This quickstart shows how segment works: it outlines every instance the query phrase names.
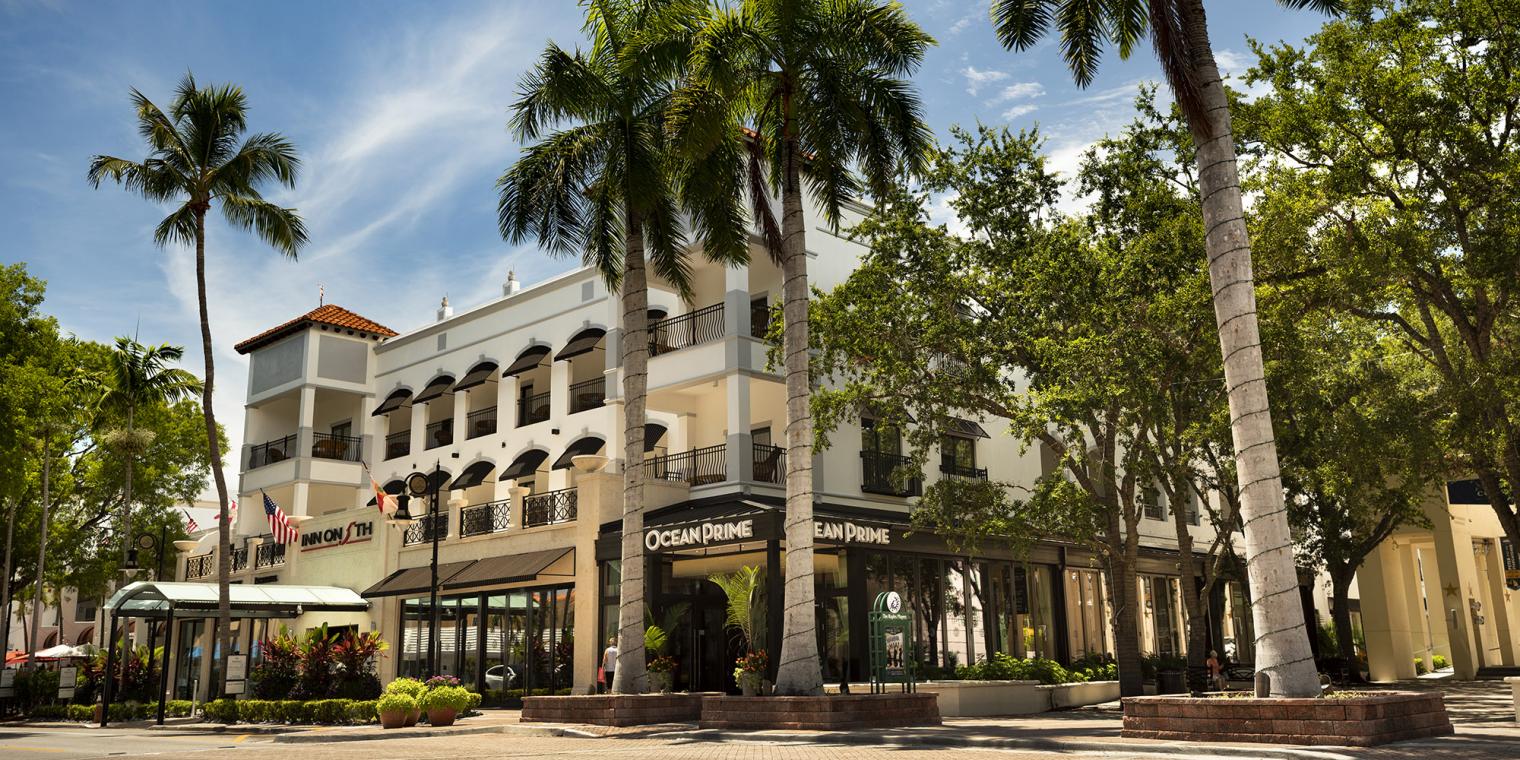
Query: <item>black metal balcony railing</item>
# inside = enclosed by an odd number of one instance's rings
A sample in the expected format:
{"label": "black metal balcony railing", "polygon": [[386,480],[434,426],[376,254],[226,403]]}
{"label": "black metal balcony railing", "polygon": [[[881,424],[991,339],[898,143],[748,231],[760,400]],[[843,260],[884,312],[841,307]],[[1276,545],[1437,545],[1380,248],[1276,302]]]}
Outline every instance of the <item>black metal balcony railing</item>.
{"label": "black metal balcony railing", "polygon": [[784,484],[786,475],[786,453],[783,448],[764,444],[753,444],[753,465],[752,476],[755,481],[777,484]]}
{"label": "black metal balcony railing", "polygon": [[312,456],[317,458],[332,459],[353,462],[361,461],[361,439],[355,436],[339,435],[324,433],[314,433]]}
{"label": "black metal balcony railing", "polygon": [[545,392],[524,397],[519,400],[518,423],[519,427],[548,420],[550,416],[550,392]]}
{"label": "black metal balcony railing", "polygon": [[577,519],[577,489],[571,488],[531,495],[524,498],[524,527],[534,527],[569,522]]}
{"label": "black metal balcony railing", "polygon": [[403,539],[403,545],[409,546],[432,541],[435,536],[440,540],[446,538],[448,530],[448,515],[445,511],[434,515],[425,515],[407,527]]}
{"label": "black metal balcony railing", "polygon": [[502,531],[510,528],[511,504],[510,500],[501,500],[482,504],[464,507],[461,511],[461,536],[474,536]]}
{"label": "black metal balcony railing", "polygon": [[187,557],[185,579],[197,579],[211,576],[215,570],[215,554],[209,554]]}
{"label": "black metal balcony railing", "polygon": [[896,496],[917,496],[921,494],[921,479],[917,477],[909,478],[900,485],[894,480],[894,472],[901,467],[912,467],[912,460],[905,456],[865,450],[861,452],[862,464],[862,491],[869,493]]}
{"label": "black metal balcony railing", "polygon": [[973,479],[987,480],[988,474],[987,467],[980,468],[948,462],[942,462],[940,466],[941,473],[948,476]]}
{"label": "black metal balcony railing", "polygon": [[694,486],[725,481],[726,477],[726,445],[722,444],[683,452],[678,452],[645,460],[646,478],[687,483]]}
{"label": "black metal balcony railing", "polygon": [[470,412],[467,416],[467,426],[466,437],[471,439],[494,434],[497,430],[497,407],[493,406]]}
{"label": "black metal balcony railing", "polygon": [[249,553],[247,546],[244,547],[234,548],[232,552],[232,572],[238,572],[248,569]]}
{"label": "black metal balcony railing", "polygon": [[649,328],[650,354],[656,356],[699,344],[721,339],[724,333],[724,303],[719,303],[685,314],[675,316],[652,323]]}
{"label": "black metal balcony railing", "polygon": [[763,340],[767,336],[769,328],[770,311],[769,304],[763,301],[756,301],[751,303],[751,337]]}
{"label": "black metal balcony railing", "polygon": [[298,438],[294,435],[289,435],[281,438],[250,446],[248,469],[253,469],[284,461],[293,457]]}
{"label": "black metal balcony railing", "polygon": [[262,543],[255,549],[255,570],[280,566],[285,564],[286,545],[277,543]]}
{"label": "black metal balcony railing", "polygon": [[390,434],[385,439],[386,449],[386,459],[393,459],[405,456],[410,453],[410,430]]}
{"label": "black metal balcony railing", "polygon": [[605,402],[606,379],[602,377],[569,386],[570,402],[570,413],[574,413],[602,407]]}
{"label": "black metal balcony railing", "polygon": [[450,445],[453,441],[453,419],[449,418],[428,424],[425,429],[424,445],[425,449],[430,449]]}

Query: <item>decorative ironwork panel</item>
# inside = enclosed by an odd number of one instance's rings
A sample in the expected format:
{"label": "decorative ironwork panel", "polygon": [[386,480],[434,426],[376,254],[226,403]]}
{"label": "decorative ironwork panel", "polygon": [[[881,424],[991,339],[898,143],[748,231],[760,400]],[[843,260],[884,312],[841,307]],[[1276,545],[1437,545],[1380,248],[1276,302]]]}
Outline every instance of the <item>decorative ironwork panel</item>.
{"label": "decorative ironwork panel", "polygon": [[481,535],[506,530],[510,527],[511,509],[511,500],[501,500],[482,504],[464,507],[461,511],[461,536]]}
{"label": "decorative ironwork panel", "polygon": [[262,543],[255,549],[255,568],[260,569],[278,566],[285,564],[286,545],[275,543]]}
{"label": "decorative ironwork panel", "polygon": [[722,482],[727,478],[726,461],[726,444],[713,446],[651,458],[645,461],[646,478],[687,483],[693,486]]}
{"label": "decorative ironwork panel", "polygon": [[724,304],[720,302],[689,313],[675,316],[652,323],[649,327],[650,355],[656,356],[692,346],[721,339],[724,334]]}
{"label": "decorative ironwork panel", "polygon": [[297,439],[295,435],[290,435],[282,438],[251,446],[249,452],[249,469],[254,469],[290,459],[294,456]]}
{"label": "decorative ironwork panel", "polygon": [[575,520],[577,516],[577,489],[571,488],[527,496],[524,500],[524,528],[563,523]]}
{"label": "decorative ironwork panel", "polygon": [[414,545],[426,542],[431,542],[435,537],[439,540],[443,540],[446,536],[448,531],[448,513],[440,513],[436,515],[425,516],[408,526],[404,535],[403,545]]}

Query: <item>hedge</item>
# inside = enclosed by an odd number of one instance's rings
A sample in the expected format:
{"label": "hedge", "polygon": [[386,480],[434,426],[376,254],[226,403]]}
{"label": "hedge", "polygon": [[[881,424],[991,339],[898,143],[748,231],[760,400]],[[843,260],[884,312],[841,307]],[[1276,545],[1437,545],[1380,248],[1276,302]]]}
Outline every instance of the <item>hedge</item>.
{"label": "hedge", "polygon": [[205,719],[210,722],[231,723],[270,723],[339,725],[372,723],[378,720],[375,700],[358,700],[336,699],[302,701],[290,700],[243,700],[223,699],[206,703],[203,707]]}
{"label": "hedge", "polygon": [[1111,663],[1093,663],[1083,667],[1069,669],[1052,660],[1040,658],[1020,659],[998,651],[990,659],[982,660],[972,665],[956,668],[955,677],[961,680],[1036,680],[1043,684],[1082,683],[1097,680],[1112,680],[1117,678],[1117,668]]}

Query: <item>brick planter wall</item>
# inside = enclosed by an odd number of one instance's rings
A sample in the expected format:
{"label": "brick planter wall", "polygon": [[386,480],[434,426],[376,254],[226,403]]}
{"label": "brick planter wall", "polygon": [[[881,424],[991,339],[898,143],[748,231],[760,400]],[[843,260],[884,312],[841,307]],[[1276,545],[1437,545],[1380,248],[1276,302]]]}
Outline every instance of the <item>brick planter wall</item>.
{"label": "brick planter wall", "polygon": [[703,698],[700,725],[704,728],[733,729],[758,729],[840,730],[908,726],[939,725],[941,721],[935,694],[921,692],[905,694],[830,695],[814,697],[764,697],[710,696]]}
{"label": "brick planter wall", "polygon": [[1309,745],[1372,746],[1392,742],[1454,733],[1440,694],[1392,692],[1385,694],[1327,699],[1198,698],[1173,696],[1123,698],[1123,737],[1192,741],[1277,743]]}
{"label": "brick planter wall", "polygon": [[682,694],[610,695],[587,695],[524,697],[520,720],[526,722],[576,723],[613,726],[628,726],[667,723],[695,723],[700,716],[704,694]]}

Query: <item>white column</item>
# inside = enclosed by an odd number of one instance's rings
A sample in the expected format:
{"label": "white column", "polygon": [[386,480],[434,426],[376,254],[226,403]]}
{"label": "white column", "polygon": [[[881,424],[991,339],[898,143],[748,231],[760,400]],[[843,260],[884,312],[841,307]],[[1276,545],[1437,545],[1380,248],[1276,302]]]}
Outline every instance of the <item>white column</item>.
{"label": "white column", "polygon": [[453,403],[453,446],[456,447],[468,437],[469,391],[452,393]]}
{"label": "white column", "polygon": [[1485,559],[1485,572],[1478,582],[1487,592],[1481,595],[1484,615],[1496,634],[1500,660],[1502,666],[1514,666],[1516,662],[1516,651],[1513,622],[1509,618],[1505,593],[1503,559],[1498,538],[1484,539],[1488,549]]}
{"label": "white column", "polygon": [[1432,522],[1436,556],[1443,584],[1438,592],[1444,621],[1448,630],[1454,678],[1461,680],[1472,680],[1477,673],[1480,642],[1473,627],[1470,606],[1476,593],[1477,576],[1469,526],[1466,516],[1455,512],[1466,507],[1448,508],[1444,500],[1427,502],[1426,511]]}
{"label": "white column", "polygon": [[726,393],[726,455],[726,479],[731,482],[753,480],[753,461],[750,428],[751,420],[750,377],[740,373],[732,373],[725,379]]}
{"label": "white column", "polygon": [[498,434],[505,433],[517,427],[517,409],[518,380],[516,376],[502,377],[497,386],[497,402]]}
{"label": "white column", "polygon": [[425,433],[428,412],[426,403],[423,404],[414,404],[410,406],[411,418],[410,422],[411,426],[409,448],[410,456],[418,457],[426,450],[425,439]]}
{"label": "white column", "polygon": [[1412,576],[1406,577],[1408,562],[1403,560],[1400,549],[1390,540],[1386,540],[1368,556],[1358,573],[1362,622],[1366,644],[1371,679],[1375,681],[1392,681],[1413,677],[1407,599],[1413,592]]}
{"label": "white column", "polygon": [[553,422],[553,426],[558,427],[562,425],[564,418],[569,414],[569,390],[571,370],[571,365],[569,361],[555,361],[551,363],[550,378],[550,418]]}

